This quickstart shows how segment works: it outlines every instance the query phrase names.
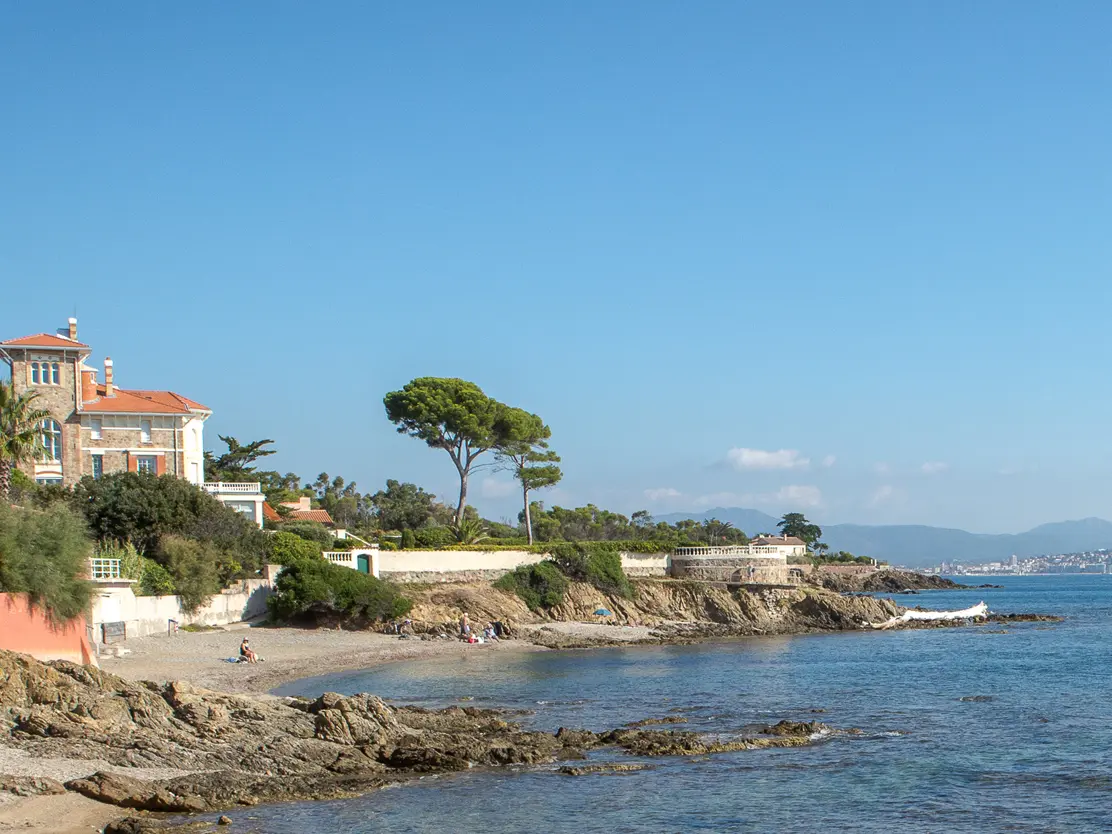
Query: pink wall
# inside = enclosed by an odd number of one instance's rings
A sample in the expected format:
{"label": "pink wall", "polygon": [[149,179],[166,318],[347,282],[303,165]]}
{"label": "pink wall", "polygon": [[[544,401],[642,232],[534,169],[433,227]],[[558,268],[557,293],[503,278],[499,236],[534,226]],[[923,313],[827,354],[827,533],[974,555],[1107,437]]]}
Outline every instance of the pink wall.
{"label": "pink wall", "polygon": [[97,665],[96,656],[86,639],[86,618],[81,617],[62,626],[55,626],[40,611],[29,606],[24,596],[0,593],[0,648],[28,654],[42,661],[61,659],[85,665]]}

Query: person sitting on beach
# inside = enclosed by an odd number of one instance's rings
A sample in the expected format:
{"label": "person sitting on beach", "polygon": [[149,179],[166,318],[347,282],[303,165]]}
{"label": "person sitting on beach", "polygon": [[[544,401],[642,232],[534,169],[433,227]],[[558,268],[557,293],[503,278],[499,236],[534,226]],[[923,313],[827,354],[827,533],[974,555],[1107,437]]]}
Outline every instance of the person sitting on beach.
{"label": "person sitting on beach", "polygon": [[484,629],[483,634],[484,638],[488,641],[495,641],[498,639],[496,635],[495,630],[493,623],[488,623]]}
{"label": "person sitting on beach", "polygon": [[241,643],[239,651],[240,657],[240,662],[256,663],[258,659],[256,654],[250,647],[248,638],[244,638]]}

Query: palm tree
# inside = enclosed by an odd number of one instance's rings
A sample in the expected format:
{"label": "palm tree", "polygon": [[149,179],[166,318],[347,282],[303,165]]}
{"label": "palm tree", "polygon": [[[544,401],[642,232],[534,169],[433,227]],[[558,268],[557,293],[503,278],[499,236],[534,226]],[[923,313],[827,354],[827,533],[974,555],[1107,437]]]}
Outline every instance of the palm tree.
{"label": "palm tree", "polygon": [[719,538],[724,538],[733,526],[732,522],[722,522],[715,518],[711,518],[704,523],[708,541],[712,545],[717,544]]}
{"label": "palm tree", "polygon": [[14,382],[0,382],[0,500],[8,501],[10,496],[12,471],[19,463],[34,460],[43,456],[44,450],[41,440],[41,423],[51,415],[45,410],[36,408],[33,401],[39,396],[37,392],[29,391],[17,396],[14,389]]}
{"label": "palm tree", "polygon": [[451,529],[456,538],[457,543],[464,545],[477,544],[489,538],[486,529],[481,520],[468,518],[465,518],[455,524],[451,525]]}

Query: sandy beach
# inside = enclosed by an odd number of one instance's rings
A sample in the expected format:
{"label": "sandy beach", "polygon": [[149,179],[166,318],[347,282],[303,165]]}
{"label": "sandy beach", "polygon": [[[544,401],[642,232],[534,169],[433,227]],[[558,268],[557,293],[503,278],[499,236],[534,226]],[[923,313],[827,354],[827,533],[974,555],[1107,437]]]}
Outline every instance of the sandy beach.
{"label": "sandy beach", "polygon": [[[130,651],[120,657],[101,657],[100,664],[104,670],[132,680],[184,680],[202,687],[230,693],[265,693],[285,682],[335,672],[372,667],[384,663],[426,658],[456,656],[477,652],[514,652],[544,650],[521,639],[473,645],[454,639],[407,639],[367,631],[313,630],[232,624],[218,631],[194,633],[180,632],[175,636],[159,635],[130,640],[122,645]],[[263,660],[257,664],[231,663],[227,660],[237,655],[240,641],[247,636],[254,650]]]}

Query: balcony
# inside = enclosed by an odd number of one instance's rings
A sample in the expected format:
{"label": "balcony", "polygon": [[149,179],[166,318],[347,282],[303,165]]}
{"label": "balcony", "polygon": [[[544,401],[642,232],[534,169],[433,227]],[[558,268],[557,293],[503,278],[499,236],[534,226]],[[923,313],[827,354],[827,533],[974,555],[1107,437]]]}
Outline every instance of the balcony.
{"label": "balcony", "polygon": [[213,494],[245,494],[256,495],[261,494],[261,485],[257,482],[212,482],[203,484],[202,487],[206,492]]}

